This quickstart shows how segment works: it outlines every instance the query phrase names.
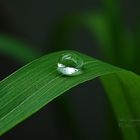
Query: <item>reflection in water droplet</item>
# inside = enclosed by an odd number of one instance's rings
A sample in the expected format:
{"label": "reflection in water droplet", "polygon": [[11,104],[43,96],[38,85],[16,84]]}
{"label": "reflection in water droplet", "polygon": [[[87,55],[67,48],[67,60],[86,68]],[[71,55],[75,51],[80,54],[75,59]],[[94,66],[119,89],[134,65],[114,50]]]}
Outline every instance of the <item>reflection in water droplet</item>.
{"label": "reflection in water droplet", "polygon": [[58,61],[57,66],[57,68],[58,72],[64,75],[71,76],[75,76],[81,74],[82,74],[83,70],[82,72],[83,63],[84,64],[83,60],[78,54],[72,53],[66,53],[62,55],[61,56]]}

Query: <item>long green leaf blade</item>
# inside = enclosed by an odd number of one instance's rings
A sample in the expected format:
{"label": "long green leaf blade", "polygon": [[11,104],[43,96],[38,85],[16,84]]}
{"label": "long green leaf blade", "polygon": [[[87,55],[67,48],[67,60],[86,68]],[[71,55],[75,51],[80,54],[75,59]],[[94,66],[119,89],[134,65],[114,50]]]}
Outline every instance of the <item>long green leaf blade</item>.
{"label": "long green leaf blade", "polygon": [[[53,53],[42,57],[30,63],[19,70],[10,76],[0,82],[0,135],[1,135],[29,116],[34,113],[54,99],[71,88],[86,81],[93,79],[100,76],[104,79],[106,84],[107,90],[117,90],[115,86],[111,87],[115,77],[117,76],[120,80],[122,84],[124,91],[120,92],[118,88],[118,94],[113,96],[113,94],[108,94],[109,98],[112,103],[115,110],[117,114],[117,119],[126,119],[131,120],[135,118],[140,116],[139,108],[140,102],[140,93],[139,95],[140,87],[140,77],[137,75],[129,71],[121,69],[111,65],[77,52],[83,59],[85,63],[84,68],[84,73],[78,76],[73,77],[63,76],[58,73],[56,69],[56,65],[59,58],[63,53],[68,53],[73,51],[60,51],[62,52]],[[127,128],[121,127],[125,138],[133,137],[134,140],[138,140],[139,138],[138,132],[139,128],[135,127],[131,127]],[[113,80],[107,81],[108,77]],[[124,94],[127,94],[127,100],[124,95]],[[126,103],[128,102],[131,103],[130,106]],[[116,103],[120,100],[120,104]]]}

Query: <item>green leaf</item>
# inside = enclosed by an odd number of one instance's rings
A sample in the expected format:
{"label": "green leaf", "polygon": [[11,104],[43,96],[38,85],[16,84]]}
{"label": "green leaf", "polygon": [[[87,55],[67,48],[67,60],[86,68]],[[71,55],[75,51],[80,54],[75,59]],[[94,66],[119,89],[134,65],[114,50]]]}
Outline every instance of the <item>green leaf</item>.
{"label": "green leaf", "polygon": [[[1,81],[0,86],[0,135],[1,135],[34,113],[54,99],[73,87],[82,83],[86,81],[91,80],[97,77],[101,77],[104,84],[106,90],[111,91],[107,93],[111,103],[112,103],[114,109],[118,120],[118,126],[122,119],[123,119],[132,123],[131,121],[138,118],[140,115],[139,107],[140,105],[140,93],[139,95],[140,87],[140,77],[132,72],[113,66],[85,55],[74,51],[61,51],[44,56],[30,63],[11,75],[5,79]],[[66,53],[73,52],[79,54],[83,59],[85,64],[84,67],[84,71],[82,75],[71,77],[62,75],[57,72],[56,67],[57,62],[62,53]],[[125,124],[120,127],[121,131],[122,130],[124,138],[127,140],[133,139],[134,140],[139,140],[139,130],[138,126],[132,127],[128,127],[126,128]],[[120,86],[123,88],[118,88],[118,82],[114,81],[119,80]],[[115,93],[111,92],[115,90]],[[135,123],[131,125],[136,125]]]}
{"label": "green leaf", "polygon": [[31,61],[39,57],[40,55],[40,53],[36,50],[30,47],[25,43],[14,38],[3,34],[0,34],[0,52],[10,56],[24,63],[30,62]]}

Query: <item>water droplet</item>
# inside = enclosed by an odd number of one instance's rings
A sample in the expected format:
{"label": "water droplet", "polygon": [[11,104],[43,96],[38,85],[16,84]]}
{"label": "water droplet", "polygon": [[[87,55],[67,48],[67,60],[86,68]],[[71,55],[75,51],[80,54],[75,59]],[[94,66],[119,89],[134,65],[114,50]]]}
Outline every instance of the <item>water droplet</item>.
{"label": "water droplet", "polygon": [[83,63],[84,64],[83,60],[78,54],[72,53],[64,53],[66,54],[62,54],[58,61],[57,66],[57,68],[58,72],[64,75],[71,76],[75,76],[81,74],[82,74],[83,70],[82,72]]}

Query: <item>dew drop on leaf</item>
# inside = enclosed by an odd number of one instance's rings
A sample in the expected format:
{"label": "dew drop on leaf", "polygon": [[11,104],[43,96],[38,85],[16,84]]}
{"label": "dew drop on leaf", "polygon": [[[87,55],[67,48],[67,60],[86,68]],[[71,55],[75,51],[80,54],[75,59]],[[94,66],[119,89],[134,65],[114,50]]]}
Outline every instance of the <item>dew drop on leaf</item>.
{"label": "dew drop on leaf", "polygon": [[84,63],[82,57],[75,53],[64,53],[66,54],[62,54],[59,59],[57,65],[57,71],[61,74],[69,76],[75,76],[81,74],[82,74],[83,70],[82,72],[83,65]]}

